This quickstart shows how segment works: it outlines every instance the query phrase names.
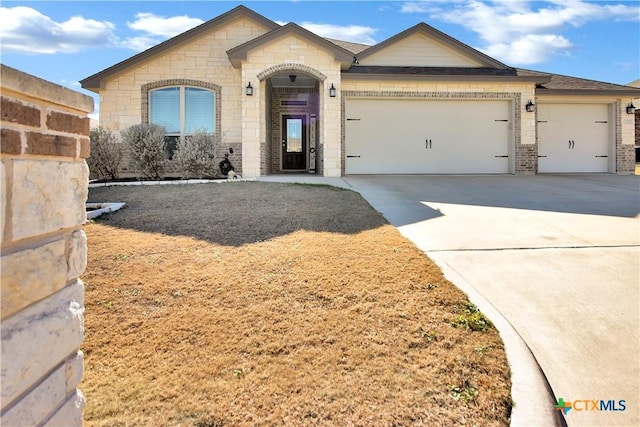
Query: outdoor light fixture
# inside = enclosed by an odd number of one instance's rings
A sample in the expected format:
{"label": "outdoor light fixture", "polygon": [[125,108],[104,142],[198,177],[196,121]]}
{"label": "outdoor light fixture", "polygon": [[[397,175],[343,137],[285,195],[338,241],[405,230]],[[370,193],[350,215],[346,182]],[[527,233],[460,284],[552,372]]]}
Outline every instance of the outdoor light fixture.
{"label": "outdoor light fixture", "polygon": [[627,114],[634,114],[635,112],[635,107],[631,101],[627,106],[626,109]]}
{"label": "outdoor light fixture", "polygon": [[533,112],[535,104],[534,104],[530,99],[525,106],[526,111],[529,112]]}
{"label": "outdoor light fixture", "polygon": [[295,75],[289,75],[290,82],[293,83],[296,81],[296,77],[298,76]]}
{"label": "outdoor light fixture", "polygon": [[336,89],[333,84],[333,82],[329,90],[330,97],[336,97]]}
{"label": "outdoor light fixture", "polygon": [[253,94],[253,88],[250,82],[249,82],[246,88],[246,95],[248,96],[252,96]]}

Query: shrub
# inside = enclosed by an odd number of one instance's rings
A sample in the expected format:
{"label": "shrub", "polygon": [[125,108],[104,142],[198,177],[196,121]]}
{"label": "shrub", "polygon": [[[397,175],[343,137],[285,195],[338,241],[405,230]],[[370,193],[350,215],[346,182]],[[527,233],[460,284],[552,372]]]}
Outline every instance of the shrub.
{"label": "shrub", "polygon": [[451,326],[456,327],[460,326],[473,331],[487,331],[493,327],[491,323],[475,305],[468,301],[466,301],[457,305],[457,309],[460,313],[454,321],[451,322]]}
{"label": "shrub", "polygon": [[216,140],[214,135],[203,131],[198,131],[179,142],[173,157],[182,173],[183,178],[193,177],[198,178],[211,177],[216,174],[215,152]]}
{"label": "shrub", "polygon": [[165,131],[163,127],[151,124],[138,124],[130,127],[122,132],[122,138],[124,143],[128,146],[130,153],[130,163],[132,168],[140,173],[143,178],[150,178],[157,179],[161,178],[165,167],[166,155]]}
{"label": "shrub", "polygon": [[123,155],[121,148],[121,144],[117,141],[115,136],[108,128],[98,127],[90,131],[90,156],[87,160],[91,175],[96,178],[102,178],[117,179],[119,175],[119,170]]}

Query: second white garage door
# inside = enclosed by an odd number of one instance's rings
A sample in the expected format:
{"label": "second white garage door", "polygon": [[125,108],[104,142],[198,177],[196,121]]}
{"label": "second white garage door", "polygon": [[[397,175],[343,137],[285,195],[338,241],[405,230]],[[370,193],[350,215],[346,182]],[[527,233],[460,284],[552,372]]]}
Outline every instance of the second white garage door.
{"label": "second white garage door", "polygon": [[605,172],[609,171],[610,157],[610,131],[609,108],[607,104],[538,104],[538,140],[539,146],[538,173],[574,173]]}
{"label": "second white garage door", "polygon": [[509,173],[512,153],[510,149],[511,119],[510,102],[491,100],[455,101],[379,99],[347,99],[346,103],[345,144],[346,158],[345,170],[347,174],[474,173]]}

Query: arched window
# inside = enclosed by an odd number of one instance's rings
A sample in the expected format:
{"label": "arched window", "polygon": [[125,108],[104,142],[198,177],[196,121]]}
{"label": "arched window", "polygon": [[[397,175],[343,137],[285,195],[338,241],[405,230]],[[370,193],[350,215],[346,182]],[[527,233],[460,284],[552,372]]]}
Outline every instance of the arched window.
{"label": "arched window", "polygon": [[179,140],[200,130],[210,133],[216,134],[216,94],[213,90],[183,85],[179,86],[170,86],[149,90],[148,101],[149,111],[148,115],[149,123],[160,125],[164,127],[166,131],[168,150],[171,157]]}

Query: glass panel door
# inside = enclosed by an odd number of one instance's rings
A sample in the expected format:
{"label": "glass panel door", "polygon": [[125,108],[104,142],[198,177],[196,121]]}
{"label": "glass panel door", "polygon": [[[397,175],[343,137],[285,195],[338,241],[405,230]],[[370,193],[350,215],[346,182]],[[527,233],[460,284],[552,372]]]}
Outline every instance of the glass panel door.
{"label": "glass panel door", "polygon": [[286,121],[286,136],[287,146],[286,150],[290,153],[302,153],[302,119],[298,118],[287,118]]}
{"label": "glass panel door", "polygon": [[306,161],[306,116],[302,115],[282,115],[282,168],[285,170],[305,170],[307,166]]}

